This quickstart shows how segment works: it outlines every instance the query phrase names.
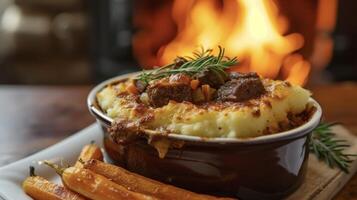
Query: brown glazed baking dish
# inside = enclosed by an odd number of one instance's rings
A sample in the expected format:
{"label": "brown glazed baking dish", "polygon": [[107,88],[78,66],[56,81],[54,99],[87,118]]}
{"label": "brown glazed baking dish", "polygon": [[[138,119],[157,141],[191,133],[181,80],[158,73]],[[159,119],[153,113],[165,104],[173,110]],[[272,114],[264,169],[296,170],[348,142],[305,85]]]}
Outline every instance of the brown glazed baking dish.
{"label": "brown glazed baking dish", "polygon": [[104,147],[109,158],[112,162],[138,174],[157,180],[193,191],[201,193],[213,194],[221,196],[237,197],[241,199],[280,199],[288,195],[301,185],[306,171],[309,152],[308,144],[311,131],[319,124],[322,112],[318,103],[311,98],[308,102],[317,109],[305,124],[291,130],[270,135],[262,136],[249,139],[221,138],[203,139],[196,136],[188,136],[176,134],[168,134],[167,139],[174,141],[184,141],[184,146],[179,149],[170,149],[163,159],[159,158],[157,150],[148,143],[146,137],[142,136],[135,140],[128,143],[116,144],[109,136],[107,129],[113,121],[101,111],[96,102],[96,94],[108,84],[123,81],[135,74],[129,74],[110,79],[96,86],[90,93],[87,100],[89,109],[103,129],[104,137]]}

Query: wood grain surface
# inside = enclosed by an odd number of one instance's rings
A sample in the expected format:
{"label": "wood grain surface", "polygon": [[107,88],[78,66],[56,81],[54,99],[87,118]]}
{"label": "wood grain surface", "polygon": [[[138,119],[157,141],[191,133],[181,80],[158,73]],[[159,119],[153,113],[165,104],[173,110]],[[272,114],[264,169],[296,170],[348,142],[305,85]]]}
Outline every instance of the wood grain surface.
{"label": "wood grain surface", "polygon": [[[27,156],[53,144],[61,140],[94,122],[87,109],[86,104],[86,97],[91,87],[89,86],[0,86],[0,103],[1,107],[0,118],[0,166],[7,164]],[[325,121],[338,121],[343,123],[352,134],[357,134],[357,83],[345,83],[340,84],[311,87],[315,99],[322,105]],[[356,174],[351,179],[333,199],[337,200],[357,199],[357,177]]]}
{"label": "wood grain surface", "polygon": [[[332,169],[322,162],[318,160],[316,156],[310,153],[308,164],[308,168],[307,173],[305,179],[303,183],[287,200],[328,200],[332,198],[345,184],[357,171],[357,160],[351,163],[350,169],[349,169],[351,173],[347,174],[336,168]],[[333,127],[333,131],[339,139],[344,139],[348,141],[351,146],[347,151],[349,153],[357,153],[357,137],[341,125]],[[354,196],[348,196],[351,198]]]}
{"label": "wood grain surface", "polygon": [[1,107],[0,112],[0,166],[4,165],[34,153],[44,148],[52,145],[70,135],[94,122],[94,120],[87,110],[86,103],[86,97],[91,87],[55,87],[33,86],[0,86],[0,103]]}

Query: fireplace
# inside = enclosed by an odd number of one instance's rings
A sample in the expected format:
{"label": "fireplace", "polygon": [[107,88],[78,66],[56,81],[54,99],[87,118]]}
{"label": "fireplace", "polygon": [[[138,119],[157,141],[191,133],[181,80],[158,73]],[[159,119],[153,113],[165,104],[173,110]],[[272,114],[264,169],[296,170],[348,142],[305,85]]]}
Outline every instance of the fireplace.
{"label": "fireplace", "polygon": [[337,0],[320,1],[316,0],[277,0],[190,0],[186,1],[172,0],[158,0],[150,1],[146,0],[126,1],[93,1],[99,5],[91,6],[98,13],[94,13],[97,34],[93,39],[95,44],[99,44],[95,48],[97,71],[105,77],[110,76],[114,73],[126,72],[132,70],[138,65],[145,68],[167,64],[177,55],[186,55],[199,47],[213,48],[219,45],[225,47],[227,56],[237,56],[241,63],[233,70],[242,71],[256,71],[264,77],[285,79],[298,84],[305,84],[309,75],[319,72],[328,64],[331,59],[333,48],[332,34],[335,27],[337,8]]}
{"label": "fireplace", "polygon": [[0,3],[0,83],[13,84],[83,84],[97,82],[116,75],[164,64],[177,55],[188,54],[201,46],[211,48],[220,45],[226,48],[227,55],[239,57],[240,65],[234,68],[239,71],[256,71],[269,78],[286,79],[297,84],[306,84],[327,83],[333,81],[357,80],[357,27],[353,21],[357,5],[356,1],[320,0],[140,0],[93,0],[43,1],[5,0]]}

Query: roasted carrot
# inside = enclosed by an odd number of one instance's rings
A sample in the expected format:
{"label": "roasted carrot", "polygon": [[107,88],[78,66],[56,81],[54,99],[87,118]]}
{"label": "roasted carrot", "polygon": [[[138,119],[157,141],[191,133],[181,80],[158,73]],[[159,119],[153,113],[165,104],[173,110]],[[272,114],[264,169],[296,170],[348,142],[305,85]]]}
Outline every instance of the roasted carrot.
{"label": "roasted carrot", "polygon": [[90,199],[97,200],[128,200],[126,199],[135,200],[152,200],[156,199],[156,198],[136,192],[130,191],[124,187],[116,183],[101,175],[95,173],[87,169],[81,168],[71,167],[65,168],[61,168],[54,164],[45,161],[43,162],[56,170],[56,171],[61,177],[64,185],[71,190],[77,192],[82,195]]}
{"label": "roasted carrot", "polygon": [[82,167],[83,165],[82,163],[87,161],[91,159],[101,160],[102,162],[103,158],[103,155],[100,148],[95,144],[93,143],[86,145],[83,147],[78,159],[75,165],[75,167]]}
{"label": "roasted carrot", "polygon": [[139,93],[138,89],[135,85],[133,81],[127,85],[126,89],[129,93],[134,94],[138,94]]}
{"label": "roasted carrot", "polygon": [[206,101],[209,101],[211,98],[210,86],[206,84],[205,84],[203,85],[202,86],[202,92],[204,96]]}
{"label": "roasted carrot", "polygon": [[190,85],[193,90],[196,90],[199,85],[200,81],[199,83],[199,80],[195,79],[193,80],[191,80]]}
{"label": "roasted carrot", "polygon": [[64,187],[51,182],[42,177],[33,175],[26,178],[23,183],[22,186],[26,194],[37,200],[85,200],[85,198],[78,194],[71,191]]}
{"label": "roasted carrot", "polygon": [[79,168],[71,167],[64,170],[62,175],[62,179],[66,186],[72,190],[77,192],[91,199],[96,200],[119,200],[123,199],[128,200],[126,199],[137,200],[151,200],[155,198],[142,194],[134,192],[128,190],[122,186],[115,183],[103,176],[95,173],[89,170]]}
{"label": "roasted carrot", "polygon": [[181,200],[206,200],[225,199],[207,195],[203,195],[195,193],[179,188],[156,181],[142,176],[128,171],[120,167],[109,164],[96,160],[91,160],[86,162],[83,167],[92,171],[96,173],[104,176],[116,183],[123,186],[129,190],[141,193],[148,195],[153,196],[160,199]]}

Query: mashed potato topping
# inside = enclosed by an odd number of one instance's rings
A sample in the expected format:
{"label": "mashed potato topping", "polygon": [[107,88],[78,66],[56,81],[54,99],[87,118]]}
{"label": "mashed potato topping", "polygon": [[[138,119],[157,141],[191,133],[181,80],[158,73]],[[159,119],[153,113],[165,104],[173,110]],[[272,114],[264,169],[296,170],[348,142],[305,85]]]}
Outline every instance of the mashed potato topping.
{"label": "mashed potato topping", "polygon": [[218,102],[214,101],[197,104],[185,101],[181,102],[169,101],[169,103],[161,107],[153,107],[144,103],[146,98],[145,93],[141,94],[133,94],[127,92],[127,85],[129,81],[115,84],[107,86],[97,94],[97,101],[100,108],[110,117],[116,119],[118,118],[138,122],[147,128],[152,129],[166,130],[173,133],[210,138],[214,137],[231,138],[241,138],[254,137],[266,134],[270,134],[282,131],[284,124],[289,124],[289,116],[297,115],[303,112],[307,106],[308,100],[311,94],[310,92],[297,85],[292,85],[288,82],[263,79],[262,80],[266,93],[260,97],[241,102]]}

